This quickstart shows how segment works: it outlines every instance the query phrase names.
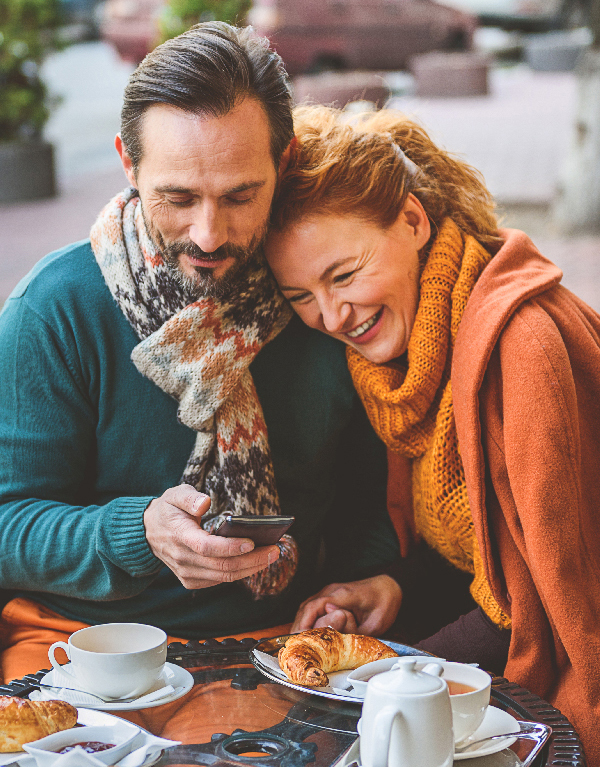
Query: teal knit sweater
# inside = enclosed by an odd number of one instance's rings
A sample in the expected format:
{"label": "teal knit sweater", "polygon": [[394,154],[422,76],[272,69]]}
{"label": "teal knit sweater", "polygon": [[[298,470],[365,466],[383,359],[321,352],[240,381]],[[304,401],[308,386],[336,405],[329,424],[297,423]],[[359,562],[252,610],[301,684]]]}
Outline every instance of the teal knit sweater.
{"label": "teal knit sweater", "polygon": [[390,565],[398,556],[398,544],[385,508],[385,455],[366,420],[348,375],[343,345],[294,321],[252,362],[251,370],[265,415],[283,514],[297,517],[292,530],[300,549],[299,570],[290,589],[280,596],[255,602],[238,582],[189,592],[150,550],[144,535],[143,512],[151,500],[179,482],[196,434],[176,421],[177,403],[137,371],[129,356],[138,339],[112,298],[98,268],[87,240],[46,256],[14,290],[0,316],[0,583],[70,618],[90,622],[135,621],[151,623],[183,638],[206,637],[255,629],[291,620],[299,602],[328,580],[353,580]]}

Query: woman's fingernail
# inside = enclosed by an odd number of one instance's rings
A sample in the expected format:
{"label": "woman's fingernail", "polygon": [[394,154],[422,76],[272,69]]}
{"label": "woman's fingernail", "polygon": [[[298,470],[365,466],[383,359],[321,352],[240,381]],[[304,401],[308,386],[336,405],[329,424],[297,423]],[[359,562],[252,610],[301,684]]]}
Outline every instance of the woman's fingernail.
{"label": "woman's fingernail", "polygon": [[243,543],[240,547],[240,550],[242,554],[248,553],[253,550],[254,546],[251,542],[245,542],[247,543]]}

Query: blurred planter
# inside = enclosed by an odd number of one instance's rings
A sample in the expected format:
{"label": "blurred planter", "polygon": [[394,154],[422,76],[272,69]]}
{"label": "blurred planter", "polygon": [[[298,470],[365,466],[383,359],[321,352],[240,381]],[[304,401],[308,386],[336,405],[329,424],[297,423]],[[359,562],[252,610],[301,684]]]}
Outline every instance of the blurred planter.
{"label": "blurred planter", "polygon": [[410,68],[415,79],[416,90],[417,96],[430,98],[447,97],[466,97],[487,95],[489,91],[488,83],[489,61],[487,56],[474,52],[443,52],[439,51],[416,56],[411,59]]}
{"label": "blurred planter", "polygon": [[161,43],[184,32],[198,22],[221,21],[240,26],[244,26],[246,16],[252,5],[252,0],[167,0],[158,17],[159,41]]}
{"label": "blurred planter", "polygon": [[50,196],[55,192],[53,153],[51,147],[42,140],[42,130],[49,116],[52,103],[40,74],[41,66],[47,55],[61,47],[57,32],[61,19],[61,8],[59,0],[1,0],[0,5],[0,201],[4,202]]}
{"label": "blurred planter", "polygon": [[296,103],[311,102],[335,106],[341,108],[352,102],[359,100],[369,102],[380,109],[391,96],[391,91],[381,75],[369,72],[351,71],[349,72],[324,72],[320,74],[296,76],[293,81],[294,98]]}
{"label": "blurred planter", "polygon": [[51,144],[41,141],[11,141],[0,143],[0,203],[14,202],[44,198],[53,196],[56,192],[54,157],[54,149]]}

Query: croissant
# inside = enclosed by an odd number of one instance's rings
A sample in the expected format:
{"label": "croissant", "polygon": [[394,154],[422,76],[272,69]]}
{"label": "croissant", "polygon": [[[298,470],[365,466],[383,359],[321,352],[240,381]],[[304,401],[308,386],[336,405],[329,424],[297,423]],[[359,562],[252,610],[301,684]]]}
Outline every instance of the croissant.
{"label": "croissant", "polygon": [[354,669],[366,663],[377,660],[397,656],[395,652],[382,642],[373,637],[354,634],[342,634],[330,627],[309,630],[291,636],[280,650],[278,656],[279,665],[290,681],[297,684],[315,687],[327,686],[328,680],[327,673],[347,669]]}
{"label": "croissant", "polygon": [[31,742],[51,734],[74,727],[78,717],[77,709],[67,702],[59,700],[34,701],[8,696],[0,696],[0,753],[23,751],[22,744]]}

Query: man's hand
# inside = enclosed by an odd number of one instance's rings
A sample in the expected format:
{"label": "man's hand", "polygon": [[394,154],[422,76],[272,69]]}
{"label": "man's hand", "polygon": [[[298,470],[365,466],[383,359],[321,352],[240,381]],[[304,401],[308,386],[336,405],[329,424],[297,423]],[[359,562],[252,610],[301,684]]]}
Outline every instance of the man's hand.
{"label": "man's hand", "polygon": [[313,628],[330,626],[343,633],[355,633],[367,635],[378,636],[385,632],[392,624],[401,605],[402,593],[400,586],[390,577],[385,574],[358,581],[340,584],[330,584],[300,605],[291,632],[298,632]]}
{"label": "man's hand", "polygon": [[147,541],[153,553],[168,566],[187,589],[200,589],[245,578],[263,569],[277,560],[280,549],[276,546],[254,547],[254,543],[248,538],[227,538],[209,534],[200,527],[199,519],[210,507],[210,497],[196,491],[190,484],[170,488],[159,498],[152,500],[143,515]]}

